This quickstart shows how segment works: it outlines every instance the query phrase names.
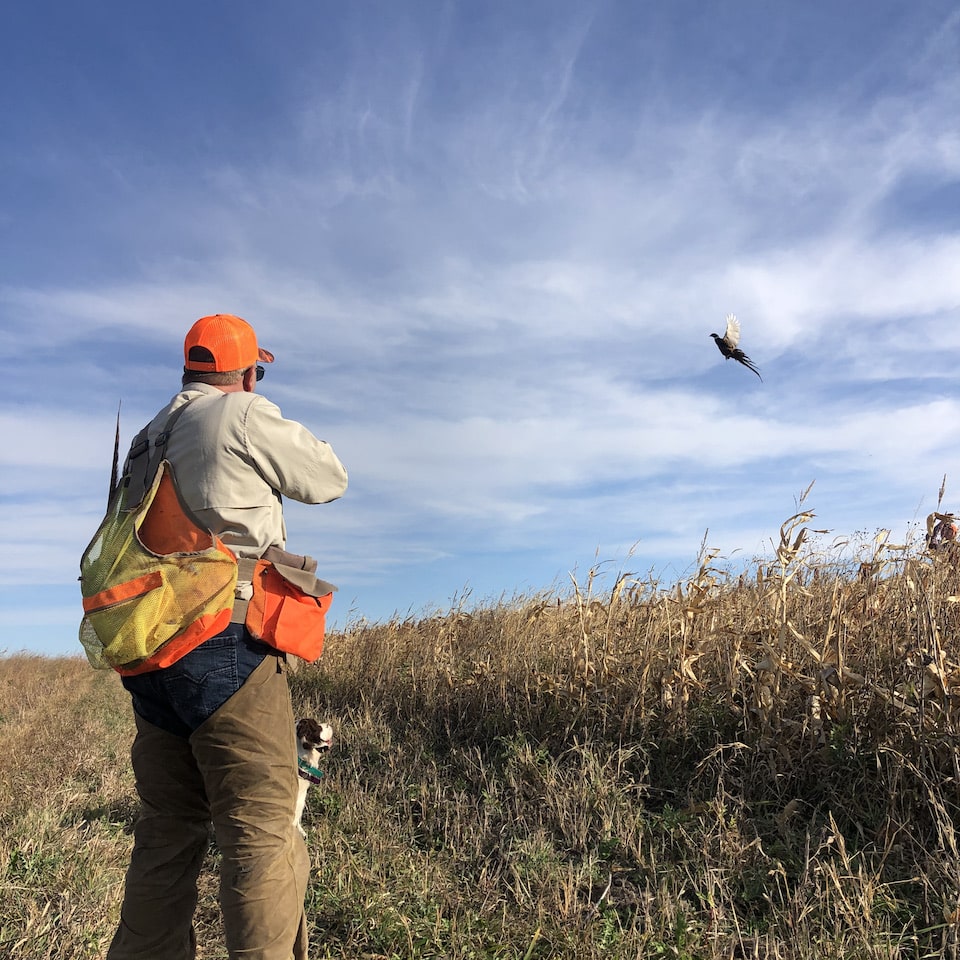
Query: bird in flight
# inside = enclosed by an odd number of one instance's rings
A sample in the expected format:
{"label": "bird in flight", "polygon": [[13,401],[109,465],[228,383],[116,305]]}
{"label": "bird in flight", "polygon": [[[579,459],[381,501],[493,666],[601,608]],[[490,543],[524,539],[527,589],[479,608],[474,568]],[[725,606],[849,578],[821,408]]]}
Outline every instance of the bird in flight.
{"label": "bird in flight", "polygon": [[716,333],[709,334],[715,341],[718,348],[726,359],[734,359],[755,373],[762,382],[762,377],[756,367],[747,355],[738,346],[740,335],[740,324],[734,314],[727,314],[726,319],[726,329],[722,337]]}

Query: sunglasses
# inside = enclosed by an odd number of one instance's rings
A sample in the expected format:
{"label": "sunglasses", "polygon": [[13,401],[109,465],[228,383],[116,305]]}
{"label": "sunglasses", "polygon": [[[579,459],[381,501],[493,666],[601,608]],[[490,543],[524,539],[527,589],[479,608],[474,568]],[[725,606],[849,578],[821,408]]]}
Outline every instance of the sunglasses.
{"label": "sunglasses", "polygon": [[265,368],[260,365],[256,365],[256,381],[260,382],[263,378],[265,373]]}

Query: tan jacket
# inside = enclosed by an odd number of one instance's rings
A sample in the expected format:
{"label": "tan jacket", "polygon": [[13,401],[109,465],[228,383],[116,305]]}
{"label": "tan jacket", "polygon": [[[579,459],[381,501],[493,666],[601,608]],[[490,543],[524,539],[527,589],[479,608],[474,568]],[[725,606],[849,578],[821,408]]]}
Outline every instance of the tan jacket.
{"label": "tan jacket", "polygon": [[[196,518],[215,533],[240,557],[259,558],[269,546],[287,546],[281,496],[307,503],[324,503],[341,497],[347,486],[347,472],[329,444],[316,438],[300,422],[284,419],[278,407],[260,394],[243,392],[226,393],[204,383],[189,383],[161,410],[147,428],[151,446],[172,412],[190,400],[190,405],[176,423],[167,443],[166,459],[171,463],[181,494]],[[309,545],[299,545],[307,553]]]}

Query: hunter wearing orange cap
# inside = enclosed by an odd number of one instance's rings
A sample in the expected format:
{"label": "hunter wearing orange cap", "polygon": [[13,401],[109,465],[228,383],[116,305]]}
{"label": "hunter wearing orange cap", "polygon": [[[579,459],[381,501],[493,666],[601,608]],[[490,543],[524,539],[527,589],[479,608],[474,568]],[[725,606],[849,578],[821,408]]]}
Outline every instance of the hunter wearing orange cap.
{"label": "hunter wearing orange cap", "polygon": [[[131,755],[141,805],[119,926],[107,956],[111,960],[193,960],[197,948],[193,917],[197,902],[197,882],[212,822],[222,857],[220,896],[228,955],[253,960],[304,960],[308,951],[304,904],[310,862],[302,838],[294,823],[297,792],[297,759],[294,721],[283,653],[253,638],[237,612],[253,591],[250,582],[239,582],[233,621],[226,630],[194,647],[169,666],[122,679],[132,696],[137,732]],[[277,406],[255,392],[272,355],[258,345],[254,330],[245,320],[228,313],[198,319],[185,337],[183,387],[146,427],[149,448],[160,438],[186,508],[242,560],[260,559],[269,548],[286,548],[282,497],[306,503],[325,503],[343,495],[348,474],[330,446],[298,422],[285,419]],[[130,478],[132,449],[123,473]]]}

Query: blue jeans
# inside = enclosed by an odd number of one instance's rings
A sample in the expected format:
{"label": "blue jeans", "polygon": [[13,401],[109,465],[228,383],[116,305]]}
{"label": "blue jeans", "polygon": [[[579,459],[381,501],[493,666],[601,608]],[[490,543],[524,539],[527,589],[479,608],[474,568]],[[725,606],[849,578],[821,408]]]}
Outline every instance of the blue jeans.
{"label": "blue jeans", "polygon": [[135,712],[155,726],[178,737],[187,738],[241,688],[254,669],[262,662],[267,654],[276,653],[272,648],[251,638],[243,624],[231,623],[223,632],[207,640],[169,667],[122,679],[124,687],[131,693]]}

